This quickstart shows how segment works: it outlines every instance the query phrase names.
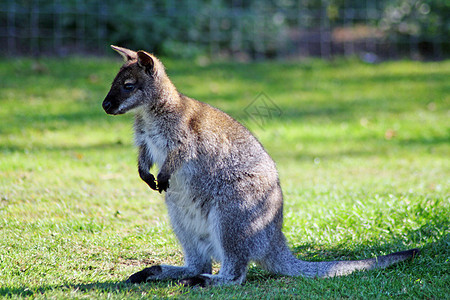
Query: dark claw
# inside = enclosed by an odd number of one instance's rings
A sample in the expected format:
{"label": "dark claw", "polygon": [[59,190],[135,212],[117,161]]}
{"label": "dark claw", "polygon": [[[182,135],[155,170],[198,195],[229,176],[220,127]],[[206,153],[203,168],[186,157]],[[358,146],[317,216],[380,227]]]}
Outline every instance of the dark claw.
{"label": "dark claw", "polygon": [[162,174],[158,174],[157,179],[158,185],[157,183],[158,190],[161,194],[162,191],[165,191],[166,192],[169,187],[169,178],[171,177],[160,175]]}
{"label": "dark claw", "polygon": [[158,182],[158,190],[161,194],[163,190],[164,191],[166,192],[169,187],[169,183],[168,181],[166,182]]}
{"label": "dark claw", "polygon": [[151,174],[150,174],[152,178],[152,180],[147,182],[146,182],[152,190],[157,190],[157,186],[154,176]]}
{"label": "dark claw", "polygon": [[157,189],[157,185],[155,179],[155,178],[152,174],[141,169],[139,169],[139,174],[142,180],[147,183],[150,188],[154,190],[159,190]]}
{"label": "dark claw", "polygon": [[126,281],[126,283],[130,283],[134,284],[135,283],[137,284],[141,283],[146,282],[149,277],[154,276],[159,274],[163,271],[162,270],[161,266],[151,266],[153,267],[146,268],[141,271],[138,272],[131,275]]}
{"label": "dark claw", "polygon": [[193,286],[206,287],[207,285],[207,280],[208,278],[201,275],[198,275],[198,276],[187,278],[179,281],[180,284],[186,287],[195,287]]}

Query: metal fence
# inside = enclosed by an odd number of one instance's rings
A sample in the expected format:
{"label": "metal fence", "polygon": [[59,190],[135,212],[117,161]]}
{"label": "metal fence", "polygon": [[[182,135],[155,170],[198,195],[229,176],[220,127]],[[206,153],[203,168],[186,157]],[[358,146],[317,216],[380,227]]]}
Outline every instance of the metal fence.
{"label": "metal fence", "polygon": [[167,1],[130,1],[123,3],[105,0],[101,1],[77,0],[32,0],[26,1],[0,0],[0,55],[64,55],[76,53],[104,54],[113,43],[132,48],[145,49],[169,55],[195,55],[199,53],[245,60],[286,57],[317,56],[327,58],[336,55],[359,55],[370,61],[380,58],[419,57],[438,58],[445,57],[448,45],[447,36],[438,30],[429,36],[421,35],[417,29],[430,14],[430,7],[425,1],[415,0],[392,1],[398,5],[387,5],[387,1],[378,0],[346,1],[318,0],[292,0],[264,1],[236,0],[224,2],[220,0]]}

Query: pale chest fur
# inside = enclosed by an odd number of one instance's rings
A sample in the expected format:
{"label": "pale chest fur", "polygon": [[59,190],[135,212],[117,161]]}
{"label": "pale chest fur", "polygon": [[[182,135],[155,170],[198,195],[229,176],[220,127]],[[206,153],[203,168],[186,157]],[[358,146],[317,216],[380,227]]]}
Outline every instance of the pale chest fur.
{"label": "pale chest fur", "polygon": [[137,147],[143,146],[147,151],[146,155],[152,158],[152,161],[161,167],[165,160],[167,156],[167,138],[163,134],[160,129],[150,117],[143,115],[138,115],[135,122],[135,143]]}

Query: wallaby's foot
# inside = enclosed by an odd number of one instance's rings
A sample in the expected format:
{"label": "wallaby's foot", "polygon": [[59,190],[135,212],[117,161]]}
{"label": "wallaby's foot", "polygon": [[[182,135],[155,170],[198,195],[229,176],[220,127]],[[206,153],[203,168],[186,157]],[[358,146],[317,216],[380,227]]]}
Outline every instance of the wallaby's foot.
{"label": "wallaby's foot", "polygon": [[187,287],[192,287],[196,286],[203,287],[214,286],[233,285],[237,285],[242,284],[245,279],[245,273],[238,276],[227,276],[219,275],[201,274],[196,276],[190,277],[184,279],[179,281],[179,283]]}
{"label": "wallaby's foot", "polygon": [[143,269],[143,270],[133,274],[127,279],[126,283],[137,283],[137,284],[145,282],[149,280],[152,280],[152,277],[154,277],[162,273],[162,267],[158,265],[157,266],[153,266],[148,268]]}
{"label": "wallaby's foot", "polygon": [[185,286],[186,287],[195,287],[193,286],[205,287],[209,285],[209,278],[205,276],[199,275],[197,275],[197,276],[184,279],[179,281],[180,284]]}

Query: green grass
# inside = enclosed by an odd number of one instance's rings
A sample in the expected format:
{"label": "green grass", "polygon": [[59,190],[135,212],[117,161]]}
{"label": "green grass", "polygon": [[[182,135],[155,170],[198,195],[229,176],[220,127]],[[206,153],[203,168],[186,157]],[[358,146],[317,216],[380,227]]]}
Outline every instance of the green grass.
{"label": "green grass", "polygon": [[[164,60],[170,76],[181,92],[222,109],[249,127],[261,141],[278,165],[285,198],[285,233],[293,250],[298,256],[308,260],[360,259],[415,247],[422,248],[422,253],[412,261],[383,270],[356,273],[347,277],[319,280],[273,276],[252,265],[243,286],[187,289],[170,282],[127,285],[122,282],[128,276],[150,264],[166,263],[182,264],[182,254],[170,227],[161,195],[152,191],[139,179],[136,168],[136,150],[132,144],[132,116],[110,117],[101,110],[101,103],[120,64],[119,60],[70,58],[61,60],[0,59],[0,296],[16,298],[144,298],[148,297],[233,298],[401,298],[448,299],[450,294],[449,173],[449,155],[450,61],[428,63],[404,61],[367,65],[354,60],[246,63],[214,63],[202,66],[193,61]],[[266,117],[262,126],[245,115],[245,108],[263,91],[281,110],[281,116]]]}

